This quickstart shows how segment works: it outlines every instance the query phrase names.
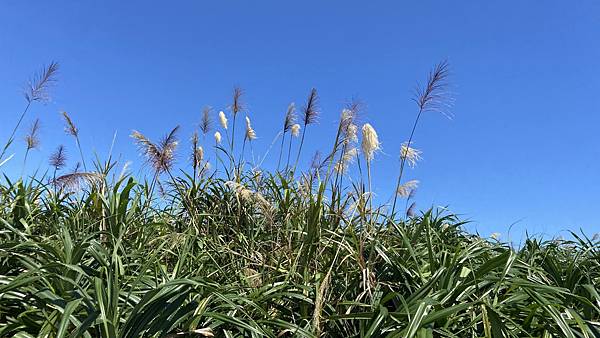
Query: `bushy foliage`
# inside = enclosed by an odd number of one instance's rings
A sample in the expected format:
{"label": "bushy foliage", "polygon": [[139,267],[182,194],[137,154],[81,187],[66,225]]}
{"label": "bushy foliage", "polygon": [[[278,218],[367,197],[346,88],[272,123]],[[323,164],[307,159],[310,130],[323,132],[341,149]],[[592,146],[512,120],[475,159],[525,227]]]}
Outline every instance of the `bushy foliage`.
{"label": "bushy foliage", "polygon": [[[173,165],[179,144],[176,127],[157,143],[136,132],[131,135],[148,162],[149,177],[132,178],[111,159],[95,162],[95,170],[61,172],[66,160],[57,150],[47,175],[12,181],[6,176],[0,187],[0,336],[5,337],[297,337],[600,337],[600,239],[573,234],[572,240],[543,240],[530,238],[520,248],[465,232],[461,220],[446,211],[430,210],[417,214],[407,201],[404,212],[397,211],[396,197],[411,199],[417,181],[401,182],[405,161],[412,167],[421,153],[410,145],[421,113],[442,108],[439,81],[445,79],[445,63],[435,68],[416,102],[420,108],[409,139],[401,151],[401,164],[393,206],[375,204],[371,190],[371,161],[380,147],[376,131],[366,123],[362,129],[362,165],[355,122],[358,104],[343,110],[332,148],[307,171],[290,162],[292,138],[304,139],[306,127],[316,121],[318,98],[313,88],[302,112],[302,125],[296,123],[294,104],[287,110],[282,135],[289,136],[289,147],[282,138],[277,170],[266,171],[244,159],[245,147],[257,136],[248,117],[242,146],[234,147],[236,115],[242,111],[241,90],[234,90],[230,135],[226,115],[219,112],[220,131],[215,136],[215,160],[211,169],[196,133],[192,139],[191,165],[176,175]],[[69,134],[74,137],[83,161],[84,156],[73,120],[64,112]],[[344,180],[350,162],[357,161],[358,177]],[[207,135],[211,125],[207,108],[200,130]],[[28,95],[26,111],[36,96]],[[0,158],[14,140],[14,131]]]}

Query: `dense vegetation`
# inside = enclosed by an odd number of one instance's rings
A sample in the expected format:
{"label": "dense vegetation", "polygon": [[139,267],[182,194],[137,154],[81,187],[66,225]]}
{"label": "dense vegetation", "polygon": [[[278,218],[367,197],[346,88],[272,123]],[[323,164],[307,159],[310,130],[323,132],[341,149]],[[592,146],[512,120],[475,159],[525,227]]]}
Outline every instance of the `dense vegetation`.
{"label": "dense vegetation", "polygon": [[[191,139],[191,164],[176,171],[174,164],[179,145],[176,128],[156,143],[135,131],[131,136],[147,160],[148,177],[134,178],[113,158],[86,164],[80,148],[83,170],[64,171],[66,156],[62,146],[51,156],[48,174],[11,180],[7,175],[0,187],[0,337],[182,337],[187,336],[330,337],[600,337],[600,239],[573,234],[572,240],[544,240],[529,238],[520,248],[466,233],[456,216],[434,209],[417,214],[410,202],[417,181],[403,181],[403,172],[417,162],[420,152],[410,146],[421,113],[443,109],[447,64],[437,65],[416,98],[418,113],[409,138],[401,150],[397,194],[388,205],[374,206],[370,185],[370,166],[379,146],[376,132],[368,123],[359,130],[355,118],[360,105],[350,104],[343,112],[330,149],[303,172],[298,164],[305,133],[319,112],[317,92],[312,90],[298,122],[293,104],[287,111],[280,135],[281,143],[278,169],[268,172],[243,157],[256,135],[248,118],[243,139],[235,140],[235,117],[242,112],[241,91],[235,89],[229,122],[224,112],[219,115],[219,131],[201,148],[198,133]],[[27,106],[15,130],[21,125],[30,105],[47,98],[48,84],[54,79],[55,63],[31,81],[26,94]],[[37,147],[37,121],[26,136],[26,153]],[[211,134],[211,111],[205,110],[199,129],[200,134]],[[67,133],[79,143],[79,131],[68,114],[64,113]],[[0,156],[0,164],[15,144],[15,131]],[[354,160],[355,177],[348,179],[348,167]],[[214,157],[211,168],[207,162],[209,148]]]}

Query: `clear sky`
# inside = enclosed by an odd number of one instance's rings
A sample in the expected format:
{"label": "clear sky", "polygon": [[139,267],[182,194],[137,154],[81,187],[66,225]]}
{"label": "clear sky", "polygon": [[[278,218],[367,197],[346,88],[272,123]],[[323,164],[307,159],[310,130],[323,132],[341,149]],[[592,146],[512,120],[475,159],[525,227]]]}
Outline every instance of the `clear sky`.
{"label": "clear sky", "polygon": [[[447,58],[452,66],[453,120],[449,120],[438,114],[426,114],[416,133],[414,146],[423,151],[423,161],[405,176],[422,181],[416,199],[421,209],[441,205],[473,221],[468,228],[486,235],[498,231],[506,241],[510,224],[515,223],[510,240],[518,242],[524,231],[552,236],[581,228],[590,235],[600,230],[597,212],[600,201],[600,43],[600,4],[596,1],[301,1],[40,1],[3,0],[0,5],[0,132],[3,143],[25,104],[19,90],[32,72],[54,59],[61,64],[59,83],[54,87],[52,103],[32,109],[25,126],[40,116],[43,125],[41,150],[31,155],[31,163],[44,168],[48,154],[60,143],[66,144],[74,163],[77,153],[73,143],[63,132],[58,111],[67,110],[79,126],[84,150],[105,156],[117,131],[115,150],[125,160],[141,161],[128,135],[134,128],[155,139],[180,123],[183,138],[189,138],[205,104],[217,110],[227,107],[234,84],[245,88],[248,111],[259,137],[254,146],[255,154],[264,154],[279,128],[288,103],[302,104],[313,85],[320,92],[322,112],[318,126],[311,126],[306,140],[305,163],[317,147],[329,149],[341,108],[350,98],[359,98],[367,105],[361,119],[372,124],[379,133],[383,149],[373,164],[375,191],[382,200],[389,196],[397,174],[399,145],[407,139],[417,109],[411,99],[416,81],[423,81],[432,65]],[[21,171],[23,127],[13,151],[18,154],[1,170],[11,175]],[[272,151],[265,163],[272,164],[278,152]]]}

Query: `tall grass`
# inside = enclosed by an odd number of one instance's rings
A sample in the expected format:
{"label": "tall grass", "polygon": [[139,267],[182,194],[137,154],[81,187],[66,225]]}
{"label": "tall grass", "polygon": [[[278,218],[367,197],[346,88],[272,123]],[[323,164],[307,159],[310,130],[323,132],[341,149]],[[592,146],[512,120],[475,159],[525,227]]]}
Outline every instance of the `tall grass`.
{"label": "tall grass", "polygon": [[[573,240],[528,239],[518,249],[501,242],[466,233],[456,215],[432,209],[408,217],[388,211],[386,206],[374,206],[369,177],[378,142],[374,127],[364,127],[361,155],[356,149],[355,107],[344,111],[333,144],[311,168],[302,172],[298,165],[271,172],[246,163],[242,148],[253,139],[248,121],[241,152],[235,153],[233,127],[230,135],[221,117],[221,130],[230,139],[223,148],[220,135],[202,145],[197,133],[192,139],[191,154],[184,154],[176,127],[157,143],[138,132],[131,134],[147,161],[150,179],[129,176],[113,158],[94,162],[94,170],[63,172],[66,159],[63,147],[52,158],[51,176],[12,180],[6,176],[0,186],[0,336],[5,337],[320,337],[600,337],[600,240],[573,233]],[[305,108],[298,157],[308,125],[314,123],[317,96],[313,89]],[[401,151],[402,164],[419,159],[415,149],[409,159],[412,136]],[[300,136],[288,114],[281,135]],[[178,155],[193,159],[178,175],[173,165]],[[342,183],[353,158],[359,170],[357,177]],[[409,197],[416,185],[399,184],[400,198]],[[233,118],[242,110],[238,88],[234,91]],[[203,150],[214,149],[216,163],[209,169]],[[361,158],[367,166],[367,179],[362,176]],[[209,128],[200,128],[205,136]],[[280,152],[286,151],[282,140]]]}

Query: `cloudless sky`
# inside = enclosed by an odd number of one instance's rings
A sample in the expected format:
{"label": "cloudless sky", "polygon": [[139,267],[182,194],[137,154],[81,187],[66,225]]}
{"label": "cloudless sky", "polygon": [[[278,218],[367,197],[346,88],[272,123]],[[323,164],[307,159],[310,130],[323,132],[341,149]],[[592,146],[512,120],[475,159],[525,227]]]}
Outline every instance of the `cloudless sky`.
{"label": "cloudless sky", "polygon": [[[341,108],[353,97],[365,102],[362,121],[371,123],[379,134],[383,149],[373,164],[375,192],[380,200],[387,201],[396,181],[399,145],[407,139],[417,109],[411,100],[416,82],[423,82],[432,66],[444,59],[450,61],[454,119],[450,120],[435,113],[425,115],[416,133],[414,146],[423,151],[423,160],[404,177],[421,181],[416,200],[420,209],[442,205],[472,221],[467,228],[485,235],[498,231],[504,240],[519,242],[523,233],[550,236],[564,235],[566,230],[583,230],[590,235],[600,231],[600,220],[597,213],[600,203],[600,43],[600,4],[596,1],[282,1],[40,1],[2,0],[0,10],[0,140],[5,141],[25,104],[20,91],[29,76],[53,59],[61,63],[60,76],[49,105],[34,105],[18,135],[18,142],[9,153],[18,153],[1,171],[14,176],[21,172],[24,130],[38,116],[42,121],[42,147],[30,156],[31,167],[45,170],[48,156],[61,142],[67,146],[73,166],[78,157],[74,142],[63,133],[59,112],[68,111],[80,128],[83,147],[90,157],[93,149],[104,159],[117,132],[113,153],[138,168],[142,161],[128,136],[133,128],[156,139],[178,124],[182,125],[181,138],[187,140],[200,119],[202,106],[211,105],[216,111],[227,108],[234,85],[243,86],[249,114],[259,137],[253,145],[254,156],[264,155],[281,125],[287,105],[292,101],[301,107],[312,87],[318,88],[322,112],[317,126],[309,126],[303,159],[305,165],[315,149],[330,149]],[[278,148],[274,146],[264,163],[269,168],[277,160]]]}

